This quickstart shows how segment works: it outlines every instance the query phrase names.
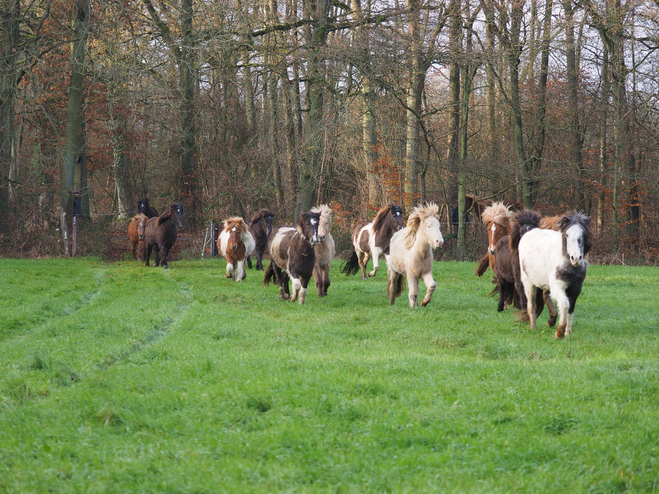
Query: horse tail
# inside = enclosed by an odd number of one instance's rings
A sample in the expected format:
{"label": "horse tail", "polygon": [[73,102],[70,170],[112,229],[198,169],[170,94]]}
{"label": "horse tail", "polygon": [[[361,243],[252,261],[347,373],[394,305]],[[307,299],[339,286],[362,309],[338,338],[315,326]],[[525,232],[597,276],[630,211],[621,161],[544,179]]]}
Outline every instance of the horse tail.
{"label": "horse tail", "polygon": [[270,282],[275,276],[274,265],[273,267],[274,261],[271,261],[265,271],[263,285],[265,286],[269,286]]}
{"label": "horse tail", "polygon": [[[535,302],[535,307],[536,317],[540,316],[544,309],[545,304],[544,297],[544,291],[538,288],[536,291]],[[517,322],[529,323],[530,319],[528,313],[527,307],[523,307],[515,311],[516,317]]]}
{"label": "horse tail", "polygon": [[480,261],[476,271],[476,275],[481,278],[489,266],[489,256],[490,255],[486,254],[485,255]]}
{"label": "horse tail", "polygon": [[360,269],[358,256],[354,248],[352,252],[349,256],[341,265],[340,272],[347,275],[355,275]]}
{"label": "horse tail", "polygon": [[393,281],[389,277],[388,286],[388,291],[390,298],[390,304],[393,304],[393,300],[401,295],[404,288],[405,281],[406,277],[401,275],[397,275]]}

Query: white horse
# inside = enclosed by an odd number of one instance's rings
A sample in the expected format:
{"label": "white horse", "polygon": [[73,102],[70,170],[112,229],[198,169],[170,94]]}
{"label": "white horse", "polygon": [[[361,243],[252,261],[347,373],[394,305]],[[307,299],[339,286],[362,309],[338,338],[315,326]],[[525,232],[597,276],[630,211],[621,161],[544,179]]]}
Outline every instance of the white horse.
{"label": "white horse", "polygon": [[322,205],[311,209],[311,213],[316,213],[320,215],[320,220],[318,226],[318,235],[319,243],[314,246],[315,254],[315,263],[313,273],[319,297],[326,296],[330,281],[329,274],[331,261],[334,257],[336,252],[334,240],[330,232],[333,211],[328,205]]}
{"label": "white horse", "polygon": [[409,292],[409,302],[411,307],[418,307],[419,278],[422,278],[427,288],[427,292],[420,305],[424,306],[428,304],[436,287],[432,274],[433,259],[433,250],[443,245],[444,241],[440,229],[440,225],[438,217],[439,207],[433,203],[428,203],[423,207],[417,206],[410,215],[406,227],[394,234],[391,240],[388,264],[388,275],[389,279],[388,288],[390,305],[394,304],[396,298],[401,294],[403,286],[403,276],[407,277]]}
{"label": "white horse", "polygon": [[528,303],[527,308],[531,329],[536,330],[536,292],[538,288],[550,291],[550,296],[557,301],[559,316],[559,324],[555,334],[558,339],[572,332],[572,324],[576,301],[581,291],[587,268],[587,263],[584,257],[592,246],[589,225],[592,218],[576,212],[565,216],[560,221],[558,231],[535,228],[523,235],[519,241],[518,247],[521,272],[521,278]]}

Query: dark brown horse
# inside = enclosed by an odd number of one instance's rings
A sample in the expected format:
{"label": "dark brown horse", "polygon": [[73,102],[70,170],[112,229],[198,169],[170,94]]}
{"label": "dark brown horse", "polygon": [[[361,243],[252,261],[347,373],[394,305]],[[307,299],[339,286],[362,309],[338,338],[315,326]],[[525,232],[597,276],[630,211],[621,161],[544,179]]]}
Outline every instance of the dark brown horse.
{"label": "dark brown horse", "polygon": [[138,214],[145,214],[149,218],[157,217],[158,213],[156,209],[151,206],[147,197],[140,199],[137,203]]}
{"label": "dark brown horse", "polygon": [[128,226],[128,236],[131,242],[131,247],[133,259],[144,260],[144,242],[143,242],[146,224],[149,218],[143,214],[135,215]]}
{"label": "dark brown horse", "polygon": [[369,258],[373,257],[373,269],[367,276],[374,277],[379,269],[379,256],[383,254],[388,260],[390,240],[394,233],[403,228],[402,209],[396,204],[392,202],[379,210],[373,222],[360,224],[353,230],[352,239],[354,249],[341,268],[342,273],[355,275],[361,267],[362,279],[367,280],[366,269]]}
{"label": "dark brown horse", "polygon": [[[249,226],[255,242],[255,253],[257,258],[256,265],[256,270],[263,270],[262,259],[267,250],[268,239],[272,231],[272,221],[274,217],[274,213],[267,209],[262,209],[254,215]],[[251,270],[252,266],[250,256],[247,256],[247,265]]]}
{"label": "dark brown horse", "polygon": [[[315,254],[314,247],[318,242],[318,227],[321,215],[317,213],[307,212],[301,214],[295,227],[285,226],[280,226],[273,230],[268,243],[269,252],[272,260],[264,274],[264,285],[268,285],[273,278],[279,285],[279,298],[285,300],[289,298],[294,302],[299,296],[299,304],[305,304],[308,283],[313,273],[315,262]],[[289,291],[289,279],[292,280],[293,290],[292,296]]]}
{"label": "dark brown horse", "polygon": [[174,203],[169,206],[160,217],[150,218],[146,225],[144,241],[145,251],[145,265],[149,266],[149,260],[151,251],[155,249],[156,254],[156,266],[160,266],[160,255],[162,251],[162,268],[168,268],[167,255],[177,238],[177,228],[184,228],[185,224],[183,216],[183,209],[180,204]]}

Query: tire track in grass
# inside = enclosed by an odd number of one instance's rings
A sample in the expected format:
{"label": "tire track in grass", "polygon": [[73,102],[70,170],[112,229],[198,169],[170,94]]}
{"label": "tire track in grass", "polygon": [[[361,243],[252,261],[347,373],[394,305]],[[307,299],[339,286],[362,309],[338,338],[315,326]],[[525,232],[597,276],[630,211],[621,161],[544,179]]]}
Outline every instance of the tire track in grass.
{"label": "tire track in grass", "polygon": [[162,322],[153,326],[153,329],[145,336],[122,351],[107,356],[95,366],[99,370],[106,370],[119,362],[124,361],[165,337],[174,323],[178,321],[186,312],[192,299],[192,289],[185,283],[179,284],[179,291],[182,295],[185,303],[177,304],[175,313],[170,316],[166,316]]}

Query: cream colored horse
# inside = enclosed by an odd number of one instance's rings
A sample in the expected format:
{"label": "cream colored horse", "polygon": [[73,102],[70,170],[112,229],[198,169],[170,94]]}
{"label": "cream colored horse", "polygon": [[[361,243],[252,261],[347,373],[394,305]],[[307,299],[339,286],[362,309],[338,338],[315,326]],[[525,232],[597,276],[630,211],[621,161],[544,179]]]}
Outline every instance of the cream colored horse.
{"label": "cream colored horse", "polygon": [[320,214],[320,219],[318,227],[318,235],[319,243],[314,246],[315,254],[315,263],[313,273],[319,297],[326,296],[328,287],[330,286],[330,279],[329,274],[331,261],[335,255],[335,243],[330,231],[333,211],[328,205],[322,205],[311,209],[311,212]]}
{"label": "cream colored horse", "polygon": [[407,277],[409,292],[409,302],[411,307],[418,306],[419,279],[422,278],[427,288],[426,295],[421,303],[422,307],[428,304],[436,287],[432,274],[433,260],[433,250],[443,245],[444,241],[440,229],[440,225],[438,217],[439,207],[433,203],[428,203],[424,206],[417,206],[410,215],[406,227],[394,234],[391,240],[388,267],[389,282],[388,289],[390,305],[394,304],[396,298],[401,294],[403,286],[403,276]]}

